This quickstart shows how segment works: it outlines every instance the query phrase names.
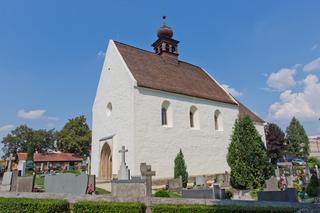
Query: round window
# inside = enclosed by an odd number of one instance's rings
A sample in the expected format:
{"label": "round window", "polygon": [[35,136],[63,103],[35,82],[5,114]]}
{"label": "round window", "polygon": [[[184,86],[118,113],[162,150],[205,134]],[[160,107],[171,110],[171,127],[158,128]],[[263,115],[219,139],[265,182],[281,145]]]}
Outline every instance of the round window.
{"label": "round window", "polygon": [[112,111],[112,105],[110,101],[107,106],[107,108],[106,112],[107,116],[110,116]]}

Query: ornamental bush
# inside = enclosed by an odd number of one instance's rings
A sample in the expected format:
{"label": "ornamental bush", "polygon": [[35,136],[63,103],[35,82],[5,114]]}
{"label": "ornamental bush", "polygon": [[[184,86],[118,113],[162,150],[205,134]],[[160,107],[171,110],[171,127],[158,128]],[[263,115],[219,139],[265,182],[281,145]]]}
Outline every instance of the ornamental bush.
{"label": "ornamental bush", "polygon": [[69,206],[68,202],[64,200],[42,199],[17,198],[0,198],[0,212],[3,213],[21,213],[19,212],[28,213],[65,213],[69,212]]}
{"label": "ornamental bush", "polygon": [[228,148],[227,162],[231,169],[231,183],[234,188],[241,189],[254,189],[261,188],[267,179],[270,178],[274,171],[267,155],[267,152],[263,142],[251,119],[247,116],[243,117],[239,117],[236,121],[234,125],[233,132],[231,138],[231,142]]}
{"label": "ornamental bush", "polygon": [[296,209],[292,208],[284,208],[264,207],[242,206],[230,205],[226,206],[218,205],[213,206],[201,205],[171,205],[157,204],[159,205],[154,205],[152,208],[152,212],[155,213],[188,213],[192,212],[197,213],[292,213],[296,211]]}
{"label": "ornamental bush", "polygon": [[187,167],[184,158],[184,156],[181,149],[180,150],[176,157],[174,161],[174,178],[179,178],[181,175],[182,180],[182,184],[185,189],[187,186],[188,180],[188,176]]}
{"label": "ornamental bush", "polygon": [[75,203],[73,207],[73,212],[76,213],[110,213],[108,212],[116,213],[114,212],[121,213],[128,213],[126,212],[135,213],[143,213],[145,209],[145,207],[143,203],[137,203],[139,202],[134,203],[130,203],[112,202],[105,202],[101,201],[97,202],[91,201],[82,201]]}
{"label": "ornamental bush", "polygon": [[311,177],[310,182],[307,187],[306,190],[306,191],[308,195],[308,196],[312,197],[316,197],[318,194],[319,181],[316,175],[314,173]]}

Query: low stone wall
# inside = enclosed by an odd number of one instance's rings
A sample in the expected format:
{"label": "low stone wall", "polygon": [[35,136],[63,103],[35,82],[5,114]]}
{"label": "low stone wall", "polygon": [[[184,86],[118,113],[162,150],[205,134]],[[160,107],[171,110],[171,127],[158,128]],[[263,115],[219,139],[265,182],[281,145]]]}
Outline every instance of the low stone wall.
{"label": "low stone wall", "polygon": [[0,197],[23,198],[48,199],[63,199],[67,200],[70,204],[74,204],[75,202],[84,200],[93,201],[98,201],[121,202],[142,202],[147,206],[151,206],[154,204],[173,204],[177,205],[182,204],[191,204],[214,205],[230,205],[249,206],[272,207],[282,207],[305,208],[313,208],[317,209],[319,206],[312,204],[301,203],[285,202],[277,202],[259,201],[225,200],[200,199],[164,198],[150,197],[152,198],[140,198],[124,197],[120,198],[109,195],[84,195],[64,194],[42,193],[22,193],[8,192],[0,193]]}

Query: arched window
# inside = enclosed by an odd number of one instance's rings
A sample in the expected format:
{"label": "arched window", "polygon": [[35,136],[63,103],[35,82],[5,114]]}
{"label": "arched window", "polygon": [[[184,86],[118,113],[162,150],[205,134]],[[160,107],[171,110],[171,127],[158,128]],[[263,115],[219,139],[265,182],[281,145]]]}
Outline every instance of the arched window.
{"label": "arched window", "polygon": [[193,105],[190,109],[189,114],[190,127],[193,128],[198,129],[199,127],[199,117],[197,108],[194,106]]}
{"label": "arched window", "polygon": [[191,110],[189,114],[190,120],[190,127],[193,128],[194,128],[194,114]]}
{"label": "arched window", "polygon": [[168,124],[167,121],[167,109],[164,107],[162,107],[161,111],[162,121],[162,125],[167,125]]}
{"label": "arched window", "polygon": [[110,101],[107,105],[106,113],[108,117],[111,115],[112,109],[112,104]]}
{"label": "arched window", "polygon": [[220,111],[218,110],[216,110],[214,114],[214,122],[215,130],[222,131],[223,129],[222,116]]}
{"label": "arched window", "polygon": [[162,126],[172,126],[172,111],[170,106],[170,102],[168,101],[163,101],[162,105],[161,106],[161,122]]}

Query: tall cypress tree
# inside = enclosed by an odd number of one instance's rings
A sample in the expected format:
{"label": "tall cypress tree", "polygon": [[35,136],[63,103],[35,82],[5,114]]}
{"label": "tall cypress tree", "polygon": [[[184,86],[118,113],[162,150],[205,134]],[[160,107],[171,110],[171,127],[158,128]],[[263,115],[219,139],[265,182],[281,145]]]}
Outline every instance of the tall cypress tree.
{"label": "tall cypress tree", "polygon": [[174,161],[174,178],[177,178],[181,176],[182,180],[183,187],[186,188],[187,186],[188,180],[188,176],[187,167],[184,158],[184,156],[181,149],[180,150],[176,157]]}
{"label": "tall cypress tree", "polygon": [[262,140],[251,119],[248,116],[237,118],[234,126],[233,133],[231,138],[231,142],[228,149],[227,161],[231,169],[231,184],[236,188],[241,189],[258,188],[262,187],[266,179],[268,179],[273,173],[273,169],[271,164],[267,155],[266,149]]}
{"label": "tall cypress tree", "polygon": [[292,155],[296,157],[307,158],[309,155],[309,140],[303,127],[298,120],[294,117],[293,117],[286,131],[287,135],[288,147],[288,152]]}

